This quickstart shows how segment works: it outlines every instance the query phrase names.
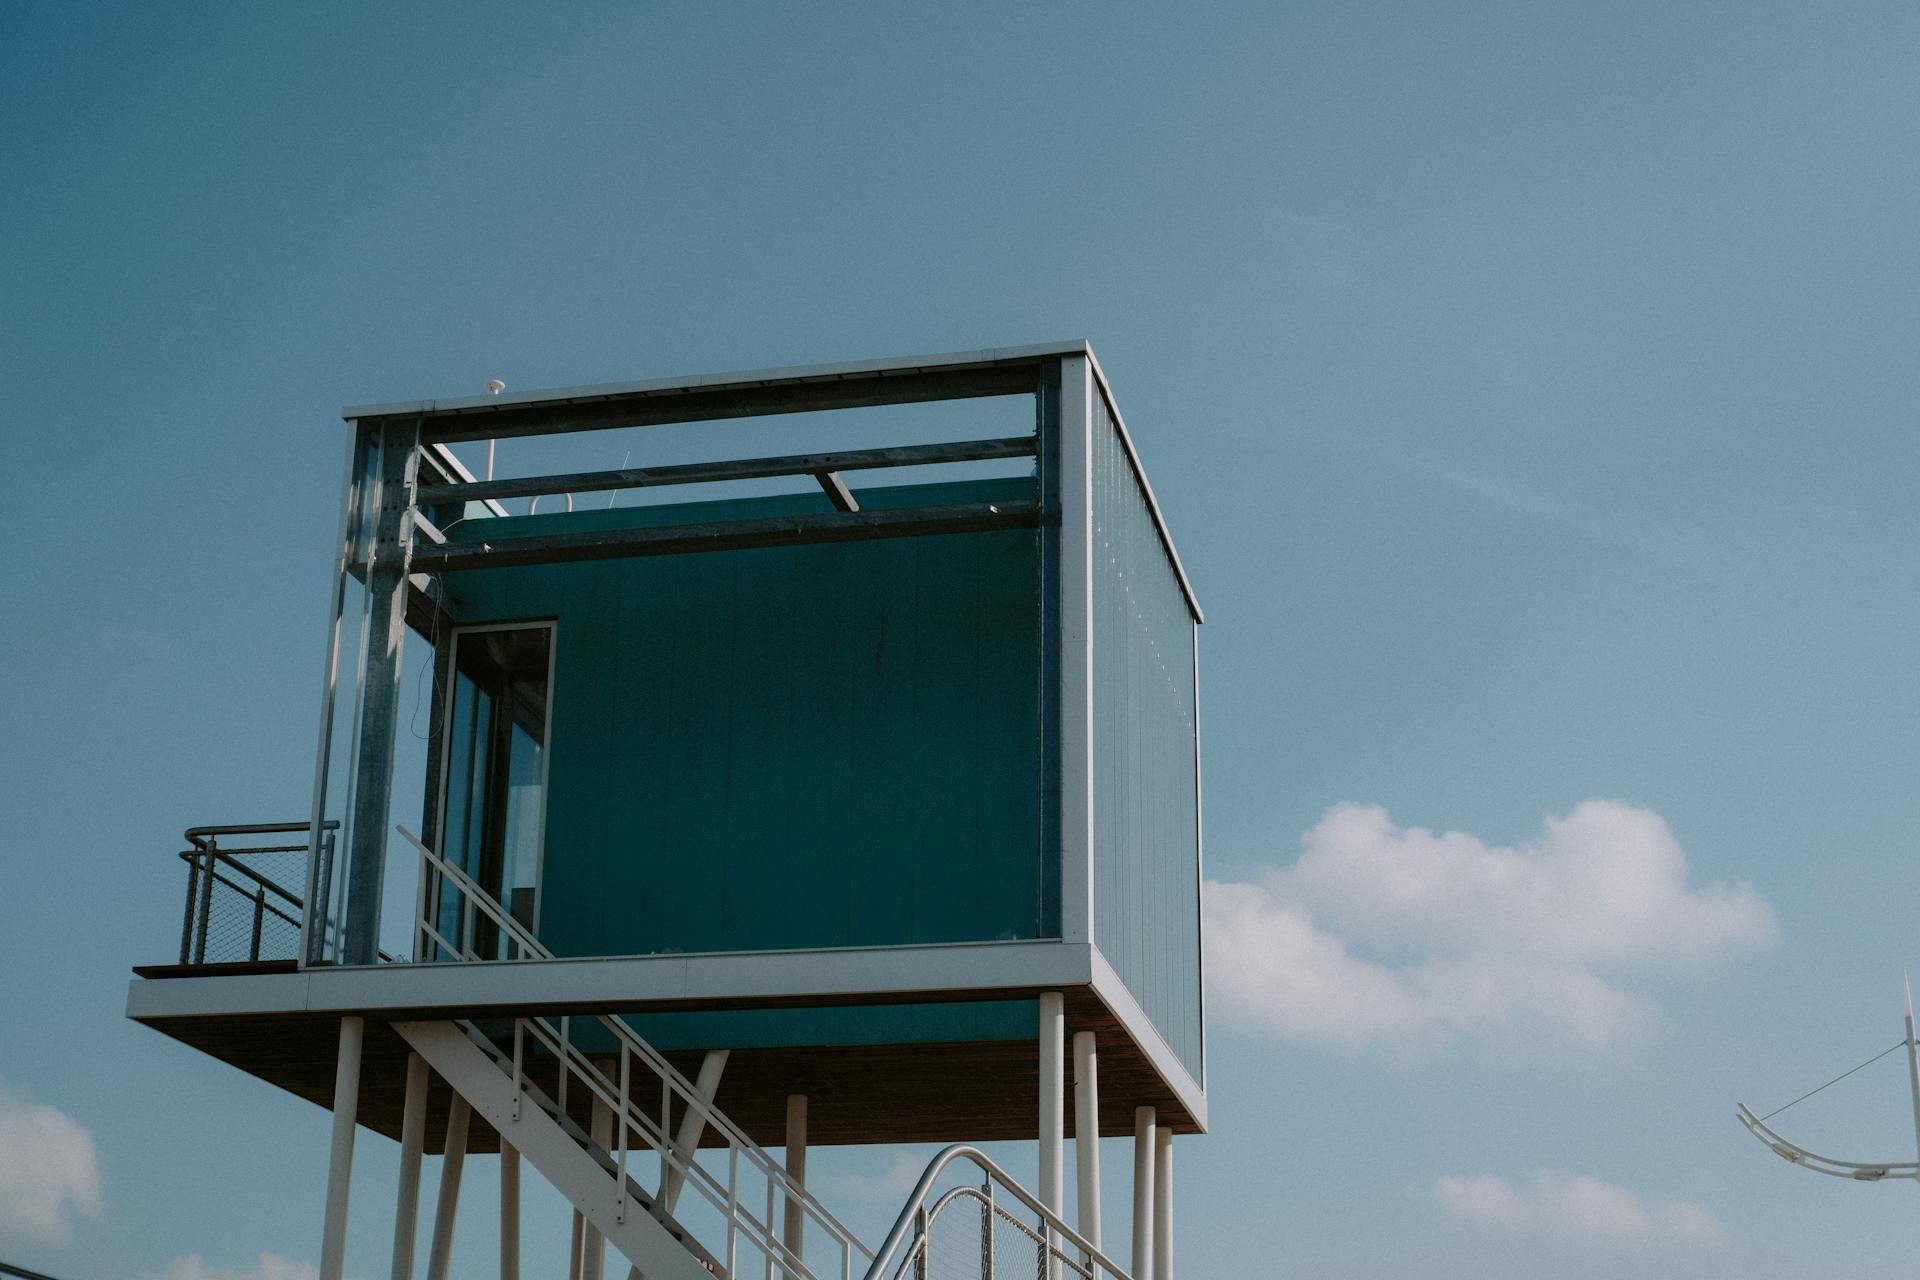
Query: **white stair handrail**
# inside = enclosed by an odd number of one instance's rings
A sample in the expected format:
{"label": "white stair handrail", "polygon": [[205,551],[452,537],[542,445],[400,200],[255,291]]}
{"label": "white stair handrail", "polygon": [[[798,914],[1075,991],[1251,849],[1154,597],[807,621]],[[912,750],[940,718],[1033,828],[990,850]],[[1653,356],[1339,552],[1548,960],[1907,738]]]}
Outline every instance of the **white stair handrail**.
{"label": "white stair handrail", "polygon": [[[656,1049],[616,1015],[592,1015],[617,1039],[623,1065],[632,1057],[642,1062],[662,1084],[663,1120],[658,1128],[621,1087],[571,1043],[566,1018],[557,1032],[540,1017],[515,1020],[516,1042],[525,1026],[558,1058],[563,1076],[575,1074],[620,1118],[623,1128],[639,1132],[648,1147],[732,1221],[736,1213],[744,1215],[756,1242],[790,1272],[812,1274],[785,1246],[772,1222],[774,1189],[823,1230],[840,1249],[843,1277],[851,1277],[853,1256],[873,1260],[874,1252],[709,1099]],[[471,948],[478,916],[485,916],[509,943],[509,960],[549,960],[557,958],[533,933],[460,868],[439,856],[403,825],[396,828],[422,859],[417,927],[422,938],[462,961],[486,960]],[[729,1176],[725,1183],[697,1163],[695,1151],[682,1151],[665,1125],[665,1103],[675,1096],[723,1138],[729,1149]],[[733,1162],[741,1155],[768,1180],[768,1219],[764,1224],[745,1211],[733,1185]],[[461,945],[442,935],[432,920],[439,894],[428,883],[435,878],[455,889],[462,903]]]}
{"label": "white stair handrail", "polygon": [[928,1201],[937,1180],[950,1164],[963,1160],[976,1166],[983,1173],[988,1193],[982,1197],[987,1213],[997,1212],[991,1193],[993,1187],[1003,1188],[1039,1220],[1042,1230],[1037,1234],[1050,1254],[1066,1268],[1085,1276],[1107,1277],[1111,1280],[1132,1280],[1131,1276],[976,1147],[957,1143],[937,1153],[924,1171],[870,1265],[863,1280],[888,1280],[888,1268],[903,1264],[913,1247],[901,1252],[910,1235],[916,1237],[923,1248],[932,1213],[952,1195],[951,1191],[929,1206]]}

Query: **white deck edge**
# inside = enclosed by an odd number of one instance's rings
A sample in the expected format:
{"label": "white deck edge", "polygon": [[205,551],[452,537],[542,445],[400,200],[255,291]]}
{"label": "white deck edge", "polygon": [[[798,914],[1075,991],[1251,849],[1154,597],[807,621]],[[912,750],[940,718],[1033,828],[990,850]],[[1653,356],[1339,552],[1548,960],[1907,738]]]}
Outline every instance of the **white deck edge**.
{"label": "white deck edge", "polygon": [[1092,950],[1093,989],[1147,1058],[1155,1072],[1188,1112],[1201,1132],[1208,1128],[1206,1094],[1203,1086],[1196,1081],[1096,945]]}
{"label": "white deck edge", "polygon": [[129,986],[127,1016],[142,1021],[209,1016],[485,1009],[511,1007],[552,1008],[605,1003],[670,1007],[736,1000],[779,1002],[886,995],[899,1004],[960,991],[1024,993],[1057,986],[1084,987],[1093,983],[1092,950],[1089,946],[1045,941],[795,951],[313,968],[285,974],[135,978]]}
{"label": "white deck edge", "polygon": [[128,988],[127,1017],[147,1024],[207,1017],[318,1014],[465,1016],[474,1011],[604,1005],[647,1006],[649,1012],[671,1012],[676,1004],[704,1006],[727,1000],[788,1001],[886,996],[895,1004],[957,992],[1006,992],[1009,999],[1025,998],[1043,989],[1092,988],[1202,1130],[1206,1128],[1206,1094],[1095,945],[1040,941],[771,952],[313,968],[285,974],[134,978]]}

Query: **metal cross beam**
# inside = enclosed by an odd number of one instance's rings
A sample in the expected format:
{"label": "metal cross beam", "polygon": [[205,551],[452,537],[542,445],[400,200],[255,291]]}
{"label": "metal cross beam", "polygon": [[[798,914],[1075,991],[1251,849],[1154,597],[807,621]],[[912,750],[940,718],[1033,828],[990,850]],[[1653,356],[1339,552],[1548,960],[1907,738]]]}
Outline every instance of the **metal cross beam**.
{"label": "metal cross beam", "polygon": [[1038,527],[1040,520],[1039,502],[1025,499],[990,503],[807,514],[659,527],[574,531],[546,535],[496,539],[419,548],[413,552],[412,567],[416,573],[437,573],[571,561],[581,561],[972,532]]}
{"label": "metal cross beam", "polygon": [[415,499],[421,506],[566,493],[585,493],[661,486],[808,475],[830,472],[1005,459],[1034,455],[1037,445],[1033,436],[781,456],[456,483],[421,484]]}

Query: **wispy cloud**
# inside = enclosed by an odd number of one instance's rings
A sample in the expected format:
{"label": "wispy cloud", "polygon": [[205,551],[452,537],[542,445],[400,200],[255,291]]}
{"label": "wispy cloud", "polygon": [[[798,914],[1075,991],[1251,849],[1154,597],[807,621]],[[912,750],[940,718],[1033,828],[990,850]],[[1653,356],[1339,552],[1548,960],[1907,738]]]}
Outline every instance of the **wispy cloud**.
{"label": "wispy cloud", "polygon": [[1542,1171],[1527,1185],[1518,1189],[1494,1174],[1439,1177],[1434,1193],[1445,1211],[1466,1220],[1509,1228],[1532,1230],[1572,1238],[1605,1239],[1638,1243],[1674,1242],[1701,1245],[1723,1244],[1726,1233],[1716,1217],[1704,1207],[1691,1202],[1650,1200],[1635,1191],[1583,1175],[1571,1177]]}
{"label": "wispy cloud", "polygon": [[1349,454],[1381,465],[1408,477],[1443,487],[1519,514],[1557,520],[1567,519],[1562,504],[1544,493],[1507,476],[1484,470],[1402,433],[1376,428],[1331,429],[1309,425],[1294,425],[1291,433],[1299,440]]}
{"label": "wispy cloud", "polygon": [[209,1266],[198,1253],[175,1258],[160,1280],[318,1280],[318,1267],[311,1263],[295,1261],[271,1252],[262,1252],[251,1264],[234,1267]]}
{"label": "wispy cloud", "polygon": [[1687,858],[1665,822],[1653,811],[1615,801],[1589,799],[1563,818],[1547,817],[1539,837],[1515,847],[1493,846],[1469,834],[1397,826],[1379,805],[1336,805],[1304,836],[1298,861],[1248,882],[1208,882],[1204,896],[1210,994],[1227,1020],[1288,1038],[1342,1045],[1439,1040],[1476,1032],[1531,1028],[1595,1049],[1635,1033],[1651,1012],[1647,1001],[1618,985],[1617,972],[1705,960],[1735,947],[1765,945],[1775,938],[1774,913],[1753,889],[1741,883],[1689,887]]}
{"label": "wispy cloud", "polygon": [[95,1216],[100,1212],[100,1182],[92,1138],[85,1128],[54,1106],[34,1102],[26,1091],[0,1079],[0,1233],[13,1233],[45,1241],[65,1236],[75,1215]]}
{"label": "wispy cloud", "polygon": [[1503,510],[1572,532],[1592,541],[1646,555],[1672,565],[1699,571],[1706,567],[1696,554],[1651,538],[1640,527],[1626,527],[1618,520],[1555,495],[1510,475],[1483,467],[1427,443],[1407,433],[1376,427],[1355,427],[1337,430],[1315,425],[1295,424],[1289,430],[1294,439],[1362,459],[1422,483],[1448,490]]}
{"label": "wispy cloud", "polygon": [[891,1202],[900,1201],[911,1192],[930,1161],[933,1152],[906,1151],[891,1154],[885,1165],[872,1172],[840,1174],[831,1180],[835,1189],[846,1195],[878,1198]]}

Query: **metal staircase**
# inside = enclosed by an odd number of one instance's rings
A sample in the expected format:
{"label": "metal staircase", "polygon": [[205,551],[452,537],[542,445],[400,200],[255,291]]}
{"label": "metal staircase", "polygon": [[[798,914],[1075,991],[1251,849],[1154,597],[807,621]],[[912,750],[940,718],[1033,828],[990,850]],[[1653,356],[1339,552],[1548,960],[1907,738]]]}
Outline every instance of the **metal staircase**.
{"label": "metal staircase", "polygon": [[[740,1275],[743,1259],[771,1278],[777,1271],[793,1280],[850,1280],[865,1273],[874,1253],[711,1102],[710,1090],[690,1080],[618,1016],[515,1018],[510,1026],[447,1021],[394,1023],[394,1029],[495,1129],[541,1171],[647,1280],[703,1280]],[[419,928],[421,958],[543,960],[555,957],[485,889],[401,828],[421,859]],[[657,1162],[660,1177],[653,1192],[642,1191],[630,1166],[636,1156]],[[675,1214],[684,1190],[696,1194],[690,1214],[709,1229],[705,1245]],[[715,1136],[724,1150],[707,1162],[697,1158],[703,1132]],[[584,1129],[568,1110],[584,1096],[594,1119]],[[498,954],[481,955],[473,941],[487,933]],[[802,1234],[812,1236],[810,1264],[796,1250]],[[803,1224],[791,1237],[782,1228],[782,1213]],[[444,928],[446,914],[459,922]]]}
{"label": "metal staircase", "polygon": [[[396,1021],[392,1027],[479,1115],[571,1201],[588,1225],[629,1260],[631,1280],[726,1280],[758,1270],[768,1280],[928,1280],[934,1275],[1003,1280],[1129,1280],[1133,1278],[977,1149],[952,1146],[931,1160],[877,1256],[712,1103],[712,1080],[690,1081],[618,1016],[535,1017],[480,1022]],[[421,859],[418,950],[423,960],[542,960],[556,958],[480,885],[400,828]],[[979,1182],[939,1191],[940,1176],[952,1165],[971,1165]],[[657,1161],[659,1180],[651,1193],[635,1177],[634,1158]],[[713,1134],[724,1152],[705,1162],[697,1158],[703,1132]],[[494,954],[482,955],[472,941],[484,933]],[[815,1231],[808,1261],[798,1245]],[[690,1187],[696,1199],[681,1211],[682,1192]],[[587,1099],[588,1126],[574,1118]]]}
{"label": "metal staircase", "polygon": [[659,1199],[645,1191],[543,1091],[523,1079],[518,1089],[497,1058],[498,1050],[467,1024],[436,1021],[393,1023],[394,1030],[493,1128],[560,1191],[598,1232],[651,1280],[709,1280],[725,1268],[670,1214]]}

